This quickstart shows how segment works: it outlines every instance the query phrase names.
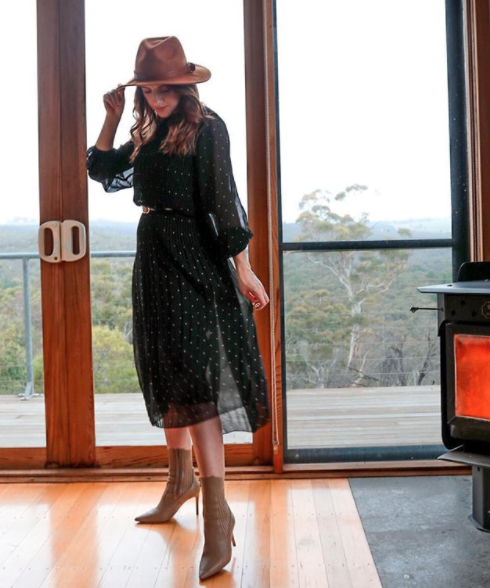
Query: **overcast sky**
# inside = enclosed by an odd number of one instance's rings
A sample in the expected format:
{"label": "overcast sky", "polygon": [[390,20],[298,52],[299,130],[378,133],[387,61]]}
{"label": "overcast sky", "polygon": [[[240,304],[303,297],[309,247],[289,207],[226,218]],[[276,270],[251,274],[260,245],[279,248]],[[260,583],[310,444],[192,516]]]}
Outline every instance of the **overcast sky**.
{"label": "overcast sky", "polygon": [[[277,0],[282,192],[283,219],[291,223],[298,217],[298,203],[303,195],[319,188],[335,193],[354,183],[368,185],[370,196],[359,202],[346,201],[344,207],[353,213],[368,212],[373,220],[450,217],[449,155],[444,0],[341,0],[303,0],[300,4],[290,0]],[[242,0],[138,0],[86,0],[87,100],[87,145],[95,143],[105,115],[102,94],[132,77],[138,43],[145,37],[175,35],[182,41],[188,60],[207,66],[212,72],[211,80],[198,86],[202,100],[224,118],[230,132],[233,168],[242,200],[247,207],[245,128],[245,103]],[[0,204],[0,224],[21,216],[39,221],[38,180],[35,0],[22,0],[9,4],[9,18],[0,22],[0,38],[3,74],[13,91],[0,94],[2,112],[13,114],[2,121],[3,198]],[[88,194],[91,220],[137,221],[141,210],[132,203],[132,189],[109,195],[91,180]],[[128,139],[134,90],[126,89],[126,110],[115,143],[116,147]]]}

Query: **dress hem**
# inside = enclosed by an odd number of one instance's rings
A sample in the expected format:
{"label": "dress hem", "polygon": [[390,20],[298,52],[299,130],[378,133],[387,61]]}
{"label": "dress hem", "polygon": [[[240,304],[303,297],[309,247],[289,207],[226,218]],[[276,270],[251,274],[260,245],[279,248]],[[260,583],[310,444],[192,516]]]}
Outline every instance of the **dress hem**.
{"label": "dress hem", "polygon": [[[238,423],[232,428],[223,422],[223,417],[227,417],[227,415],[238,412],[243,412],[244,409],[231,409],[233,410],[223,412],[219,414],[200,419],[193,422],[189,422],[184,425],[174,425],[171,427],[166,427],[162,424],[166,416],[164,415],[157,416],[157,418],[149,419],[151,425],[160,429],[173,428],[183,428],[195,425],[212,419],[213,418],[220,417],[222,428],[222,435],[235,432],[244,432],[255,433],[260,428],[268,424],[269,420],[267,419],[264,421],[257,424],[255,428],[251,426],[246,426],[246,422],[242,424],[245,426],[240,426]],[[228,419],[228,425],[229,423],[229,415],[227,421]]]}

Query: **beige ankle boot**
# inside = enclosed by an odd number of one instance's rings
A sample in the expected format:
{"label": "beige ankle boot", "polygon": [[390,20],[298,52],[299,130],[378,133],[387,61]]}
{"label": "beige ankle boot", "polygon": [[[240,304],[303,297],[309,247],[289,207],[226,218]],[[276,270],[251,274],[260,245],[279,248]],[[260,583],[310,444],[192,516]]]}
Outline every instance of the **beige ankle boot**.
{"label": "beige ankle boot", "polygon": [[192,462],[192,455],[191,450],[168,448],[169,462],[169,472],[165,489],[160,501],[156,507],[145,513],[136,517],[135,520],[144,523],[162,523],[167,521],[179,510],[180,506],[190,498],[195,497],[196,501],[196,514],[199,514],[199,500],[200,484],[199,480],[195,474]]}
{"label": "beige ankle boot", "polygon": [[203,494],[203,510],[205,542],[199,568],[199,578],[202,580],[209,577],[219,571],[231,560],[232,554],[231,542],[236,545],[233,533],[235,518],[225,498],[224,485],[224,478],[215,476],[200,477]]}

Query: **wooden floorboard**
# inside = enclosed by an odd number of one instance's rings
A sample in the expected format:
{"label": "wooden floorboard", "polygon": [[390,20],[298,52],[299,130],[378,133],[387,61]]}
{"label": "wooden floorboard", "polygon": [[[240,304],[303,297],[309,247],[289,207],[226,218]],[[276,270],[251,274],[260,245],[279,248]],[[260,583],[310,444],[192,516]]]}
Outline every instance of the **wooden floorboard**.
{"label": "wooden floorboard", "polygon": [[171,588],[191,588],[204,585],[214,588],[297,588],[301,587],[342,588],[382,588],[347,479],[292,480],[225,481],[226,496],[236,520],[234,533],[236,542],[231,560],[222,572],[201,583],[197,577],[203,542],[202,496],[200,500],[200,515],[196,516],[194,499],[187,501],[169,523],[154,525],[142,525],[134,522],[134,516],[156,505],[165,484],[153,482],[30,484],[0,484],[0,586],[14,588],[148,588],[164,586]]}
{"label": "wooden floorboard", "polygon": [[[287,392],[287,435],[289,448],[323,447],[336,448],[340,447],[422,445],[442,444],[440,433],[440,390],[435,386],[420,387],[295,390]],[[150,425],[141,394],[108,394],[95,396],[96,434],[97,446],[138,445],[156,445],[165,444],[164,431]],[[42,395],[23,402],[16,396],[0,396],[0,447],[45,447],[44,405]],[[245,432],[234,432],[224,436],[225,443],[252,443],[252,434]]]}

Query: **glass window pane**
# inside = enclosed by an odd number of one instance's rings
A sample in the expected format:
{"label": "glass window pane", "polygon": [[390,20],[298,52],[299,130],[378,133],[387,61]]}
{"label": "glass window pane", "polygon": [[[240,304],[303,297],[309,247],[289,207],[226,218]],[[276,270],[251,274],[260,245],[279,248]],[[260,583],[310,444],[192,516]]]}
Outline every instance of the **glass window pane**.
{"label": "glass window pane", "polygon": [[[88,146],[95,144],[105,116],[102,98],[104,93],[129,80],[133,75],[136,53],[142,38],[173,35],[181,41],[188,60],[209,68],[213,74],[209,81],[198,85],[201,100],[223,118],[229,131],[234,175],[242,203],[247,209],[245,90],[243,19],[243,4],[226,0],[166,2],[143,0],[136,4],[128,0],[86,0],[87,123]],[[90,180],[89,187],[92,261],[91,266],[94,364],[96,400],[96,429],[97,445],[152,445],[165,443],[164,433],[149,422],[133,362],[132,331],[131,273],[136,245],[136,228],[142,210],[133,203],[133,190],[129,189],[111,194],[105,193],[101,185]],[[129,140],[129,132],[134,120],[132,116],[134,89],[125,88],[126,108],[115,139],[115,148]],[[237,432],[224,435],[225,443],[251,442],[252,434]]]}
{"label": "glass window pane", "polygon": [[[31,1],[10,4],[0,20],[0,66],[4,80],[9,80],[0,94],[0,111],[7,115],[2,118],[2,139],[0,156],[4,170],[9,170],[3,176],[2,197],[0,205],[0,447],[44,447],[46,443],[44,392],[40,267],[37,240],[39,221],[38,113],[36,1]],[[22,31],[22,39],[19,43],[19,31]],[[15,46],[15,60],[11,55]]]}
{"label": "glass window pane", "polygon": [[437,312],[431,311],[409,312],[412,306],[436,307],[436,300],[418,292],[417,286],[441,283],[450,280],[451,253],[449,249],[434,249],[328,252],[285,252],[284,257],[285,332],[288,435],[288,447],[345,447],[419,445],[440,444],[440,409],[439,340],[437,336]]}
{"label": "glass window pane", "polygon": [[[323,209],[322,216],[327,224],[331,215],[350,215],[356,220],[365,215],[368,230],[357,238],[364,240],[411,238],[451,238],[451,217],[445,4],[443,0],[403,2],[388,0],[323,0],[304,0],[299,11],[296,3],[277,0],[279,98],[280,104],[281,180],[284,241],[296,241],[299,230],[297,221],[301,214],[307,215],[318,199]],[[323,231],[302,236],[303,241],[319,240],[323,241],[356,239],[355,231],[333,234],[325,226]]]}

